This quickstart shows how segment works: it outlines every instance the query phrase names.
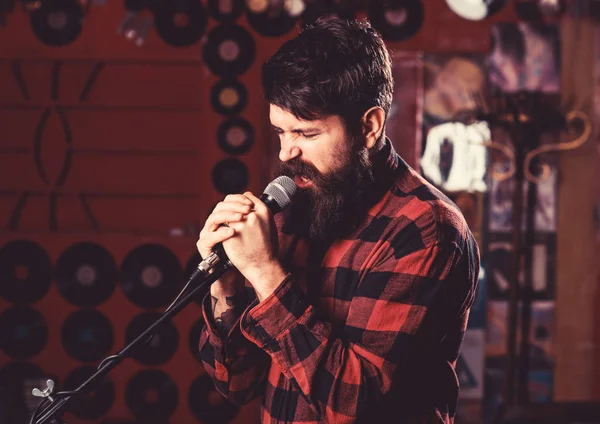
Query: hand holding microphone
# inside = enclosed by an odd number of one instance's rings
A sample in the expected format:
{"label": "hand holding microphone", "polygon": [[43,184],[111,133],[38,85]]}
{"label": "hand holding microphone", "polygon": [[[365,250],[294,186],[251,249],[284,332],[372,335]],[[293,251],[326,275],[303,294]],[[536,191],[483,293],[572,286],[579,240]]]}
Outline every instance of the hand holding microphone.
{"label": "hand holding microphone", "polygon": [[222,262],[228,258],[239,273],[225,274],[212,290],[235,291],[239,284],[243,284],[240,273],[253,284],[260,298],[260,287],[256,287],[262,283],[268,286],[271,280],[281,277],[283,271],[277,261],[277,236],[272,215],[286,208],[290,203],[298,188],[290,177],[280,176],[269,184],[259,199],[250,193],[228,195],[224,200],[217,205],[207,220],[197,243],[198,251],[204,260],[199,267],[211,267],[207,262]]}

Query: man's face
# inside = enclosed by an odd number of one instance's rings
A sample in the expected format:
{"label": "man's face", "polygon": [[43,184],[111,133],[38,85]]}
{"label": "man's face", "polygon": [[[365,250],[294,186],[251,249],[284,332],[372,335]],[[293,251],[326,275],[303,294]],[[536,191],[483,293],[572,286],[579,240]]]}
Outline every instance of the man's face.
{"label": "man's face", "polygon": [[281,146],[279,157],[281,161],[279,173],[293,178],[300,189],[298,197],[286,212],[286,222],[299,232],[321,241],[336,237],[356,216],[357,210],[355,206],[364,192],[365,185],[372,181],[371,169],[367,151],[361,138],[348,136],[343,122],[340,117],[335,116],[309,121],[300,120],[290,113],[271,104],[270,118],[273,128],[279,135]]}

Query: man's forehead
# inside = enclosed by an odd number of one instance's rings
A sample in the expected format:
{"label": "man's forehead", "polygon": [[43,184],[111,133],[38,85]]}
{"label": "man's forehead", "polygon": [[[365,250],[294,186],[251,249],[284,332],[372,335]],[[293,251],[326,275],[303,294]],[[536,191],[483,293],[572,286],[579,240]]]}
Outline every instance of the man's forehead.
{"label": "man's forehead", "polygon": [[282,129],[294,129],[298,130],[316,128],[325,128],[331,126],[336,121],[335,117],[328,117],[311,120],[303,120],[298,118],[288,111],[285,110],[271,104],[270,109],[270,119],[272,126]]}

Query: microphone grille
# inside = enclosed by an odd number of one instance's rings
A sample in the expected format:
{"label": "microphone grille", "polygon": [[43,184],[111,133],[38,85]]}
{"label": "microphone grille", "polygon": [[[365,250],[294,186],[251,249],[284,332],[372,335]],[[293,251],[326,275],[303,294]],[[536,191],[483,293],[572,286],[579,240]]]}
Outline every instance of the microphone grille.
{"label": "microphone grille", "polygon": [[265,188],[264,193],[272,197],[282,211],[290,205],[293,198],[297,191],[297,186],[292,178],[285,176],[280,176],[275,179]]}

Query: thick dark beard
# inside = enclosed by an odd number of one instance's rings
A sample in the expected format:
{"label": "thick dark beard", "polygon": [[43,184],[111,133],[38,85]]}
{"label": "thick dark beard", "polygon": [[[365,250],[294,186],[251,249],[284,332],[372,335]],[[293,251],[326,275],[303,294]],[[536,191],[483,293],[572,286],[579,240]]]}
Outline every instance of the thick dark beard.
{"label": "thick dark beard", "polygon": [[340,158],[341,167],[337,171],[325,175],[320,173],[315,167],[296,158],[280,165],[280,174],[292,177],[297,176],[304,176],[310,179],[315,185],[311,188],[299,190],[292,204],[284,212],[284,230],[309,238],[310,243],[330,244],[335,239],[346,236],[355,229],[362,220],[371,204],[368,194],[374,185],[371,163],[367,150],[355,141],[344,157]]}

